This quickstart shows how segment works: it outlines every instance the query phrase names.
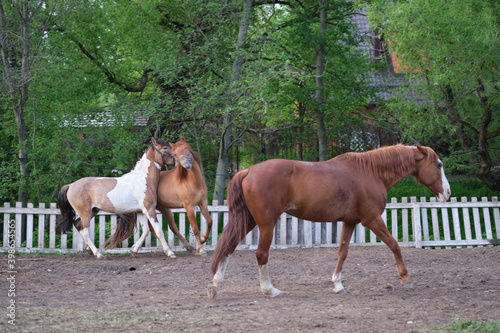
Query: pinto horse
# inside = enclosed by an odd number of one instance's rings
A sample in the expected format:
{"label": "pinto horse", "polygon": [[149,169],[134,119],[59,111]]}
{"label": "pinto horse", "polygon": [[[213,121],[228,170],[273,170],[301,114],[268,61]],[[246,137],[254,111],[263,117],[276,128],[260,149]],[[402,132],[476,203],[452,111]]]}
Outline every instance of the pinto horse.
{"label": "pinto horse", "polygon": [[[174,144],[170,143],[171,149],[171,153],[177,163],[174,169],[160,172],[160,179],[157,191],[157,208],[166,219],[170,228],[187,250],[192,253],[194,249],[179,232],[170,209],[175,208],[185,208],[196,240],[196,255],[205,255],[202,245],[209,236],[212,224],[212,219],[206,203],[207,187],[203,179],[200,164],[200,157],[194,152],[181,134],[180,141]],[[133,213],[129,214],[121,214],[115,234],[109,239],[107,249],[115,247],[122,241],[130,236],[136,224],[136,214]],[[195,210],[196,206],[200,206],[200,210],[207,222],[207,229],[200,239]],[[158,235],[150,225],[151,232],[161,241],[165,241],[163,234]],[[143,235],[148,229],[143,227]]]}
{"label": "pinto horse", "polygon": [[374,232],[392,251],[396,261],[399,276],[404,287],[413,288],[397,242],[389,232],[381,216],[385,208],[388,190],[409,174],[414,176],[419,183],[424,185],[442,202],[447,201],[451,193],[441,162],[435,152],[429,147],[396,145],[362,153],[347,153],[324,162],[306,162],[286,160],[270,160],[253,166],[236,174],[228,186],[229,221],[220,238],[213,256],[212,264],[213,280],[207,291],[210,298],[215,297],[219,286],[223,280],[229,257],[243,238],[257,225],[260,232],[258,248],[256,254],[258,264],[261,290],[264,294],[274,297],[282,295],[280,291],[272,285],[269,277],[268,268],[269,251],[273,236],[274,227],[280,215],[284,212],[301,219],[320,222],[343,221],[338,253],[338,261],[332,278],[335,293],[346,293],[341,281],[341,270],[347,256],[350,240],[357,223],[360,223]]}
{"label": "pinto horse", "polygon": [[[170,148],[165,141],[152,139],[152,144],[137,163],[132,171],[118,178],[100,177],[88,177],[80,179],[70,184],[65,185],[61,188],[58,198],[58,202],[61,213],[58,222],[62,233],[67,233],[74,224],[84,240],[87,251],[99,258],[103,257],[89,237],[88,232],[90,221],[100,210],[112,213],[118,213],[137,212],[146,223],[150,223],[154,228],[157,234],[163,234],[156,217],[157,190],[160,174],[161,165],[173,163],[173,158],[170,153]],[[165,253],[170,256],[175,255],[164,240],[162,244]],[[75,221],[75,211],[80,217]]]}

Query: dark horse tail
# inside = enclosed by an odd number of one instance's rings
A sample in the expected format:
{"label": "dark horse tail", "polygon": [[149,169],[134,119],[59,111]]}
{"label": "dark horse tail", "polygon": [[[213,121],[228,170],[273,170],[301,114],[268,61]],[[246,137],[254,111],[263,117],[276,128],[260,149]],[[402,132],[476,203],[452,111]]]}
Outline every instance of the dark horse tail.
{"label": "dark horse tail", "polygon": [[134,228],[136,225],[137,217],[137,213],[126,213],[120,215],[118,220],[117,225],[115,232],[105,243],[107,245],[105,249],[109,249],[117,247],[119,243],[120,243],[124,240],[129,238],[129,237],[133,232]]}
{"label": "dark horse tail", "polygon": [[223,260],[233,253],[236,248],[245,235],[250,231],[248,227],[250,222],[253,220],[246,204],[242,186],[242,182],[249,172],[248,169],[237,173],[230,182],[228,186],[227,194],[229,213],[229,220],[220,237],[213,255],[212,264],[212,271],[214,276],[220,264]]}
{"label": "dark horse tail", "polygon": [[75,212],[73,208],[67,198],[67,192],[70,186],[71,185],[64,185],[61,189],[58,195],[58,205],[61,213],[57,220],[57,224],[62,234],[64,234],[71,230],[73,225],[75,222]]}

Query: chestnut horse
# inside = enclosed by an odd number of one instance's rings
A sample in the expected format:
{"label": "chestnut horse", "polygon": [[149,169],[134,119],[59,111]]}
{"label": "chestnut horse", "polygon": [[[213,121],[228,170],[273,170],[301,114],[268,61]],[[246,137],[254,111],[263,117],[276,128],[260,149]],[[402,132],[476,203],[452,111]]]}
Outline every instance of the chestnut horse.
{"label": "chestnut horse", "polygon": [[282,293],[271,284],[268,271],[269,250],[273,237],[274,227],[280,215],[285,212],[298,218],[318,222],[343,221],[338,253],[338,261],[332,278],[335,293],[346,293],[341,281],[341,270],[348,251],[349,243],[357,222],[373,231],[392,251],[396,261],[399,276],[404,287],[413,288],[397,242],[389,232],[381,216],[385,208],[388,190],[405,177],[409,175],[414,176],[419,183],[424,185],[443,202],[449,198],[451,192],[440,160],[435,152],[429,147],[396,145],[362,153],[347,153],[324,162],[306,162],[286,160],[270,160],[253,166],[236,174],[228,186],[229,221],[222,233],[213,256],[212,266],[213,280],[207,291],[210,298],[215,297],[219,286],[223,280],[229,257],[243,238],[257,225],[260,232],[258,248],[256,254],[258,263],[261,291],[265,294],[274,297]]}
{"label": "chestnut horse", "polygon": [[[163,233],[156,218],[157,188],[160,176],[161,165],[173,163],[173,158],[170,153],[170,148],[165,141],[152,139],[152,144],[137,163],[132,171],[118,178],[100,177],[88,177],[80,179],[70,184],[65,185],[61,188],[58,198],[58,202],[61,214],[57,221],[62,233],[67,233],[74,224],[84,240],[87,250],[98,258],[102,257],[88,235],[88,229],[91,219],[101,210],[112,213],[138,212],[145,224],[151,223],[158,235]],[[170,256],[174,255],[164,240],[162,244],[165,253]],[[80,217],[75,221],[75,211]]]}
{"label": "chestnut horse", "polygon": [[[185,208],[196,240],[196,255],[205,255],[202,245],[207,239],[210,233],[212,223],[212,219],[206,203],[207,187],[203,179],[200,164],[200,157],[195,153],[191,149],[181,134],[180,141],[174,144],[170,143],[171,149],[171,153],[177,162],[174,169],[160,172],[160,180],[158,185],[157,202],[157,208],[166,219],[171,230],[176,235],[187,250],[192,253],[194,249],[179,232],[170,209],[175,208]],[[109,239],[107,249],[115,247],[122,241],[130,236],[136,224],[136,214],[121,214],[115,234]],[[207,229],[200,240],[199,229],[197,223],[195,211],[196,206],[200,206],[200,210],[207,222]],[[155,232],[154,229],[150,228],[152,233],[158,238],[163,237],[160,241],[165,241],[162,233],[159,237]],[[143,228],[143,235],[147,229]]]}

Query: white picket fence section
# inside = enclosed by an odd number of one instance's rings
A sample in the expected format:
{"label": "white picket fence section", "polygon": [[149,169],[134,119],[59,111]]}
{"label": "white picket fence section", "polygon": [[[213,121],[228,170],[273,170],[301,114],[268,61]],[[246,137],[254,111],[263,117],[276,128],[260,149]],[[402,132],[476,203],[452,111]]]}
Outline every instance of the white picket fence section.
{"label": "white picket fence section", "polygon": [[[459,202],[455,197],[445,203],[438,203],[434,197],[429,202],[424,198],[417,199],[413,196],[409,201],[406,197],[399,202],[394,198],[388,204],[382,216],[392,234],[402,247],[430,248],[435,247],[467,247],[500,244],[500,205],[497,197],[467,200],[464,196]],[[61,235],[56,233],[56,219],[59,212],[55,203],[51,203],[48,208],[42,202],[36,209],[32,203],[23,209],[19,202],[12,208],[8,202],[0,210],[0,215],[3,215],[2,235],[2,243],[0,248],[2,252],[12,249],[21,252],[76,252],[84,250],[83,240],[73,227],[73,234]],[[342,222],[332,223],[316,223],[300,219],[283,213],[276,224],[272,248],[328,246],[338,246],[337,242],[342,226]],[[101,212],[91,221],[90,236],[97,246],[102,249],[107,237],[115,231],[117,223],[117,215]],[[211,237],[203,247],[207,250],[214,250],[220,233],[219,226],[225,226],[228,221],[228,206],[218,206],[215,201],[209,208],[214,223],[211,233]],[[358,224],[351,240],[351,245],[378,245],[383,244],[371,231]],[[173,209],[180,232],[194,245],[194,238],[184,209]],[[258,243],[259,231],[256,227],[240,244],[237,249],[255,249]],[[184,251],[178,240],[167,227],[159,212],[158,219],[162,222],[169,245],[176,251]],[[140,237],[137,229],[131,240],[125,240],[120,248],[106,251],[110,253],[128,252],[133,243]],[[140,252],[160,251],[160,246],[149,234]],[[206,222],[201,214],[197,212],[202,233],[207,227]],[[25,229],[25,241],[22,243],[23,225]]]}

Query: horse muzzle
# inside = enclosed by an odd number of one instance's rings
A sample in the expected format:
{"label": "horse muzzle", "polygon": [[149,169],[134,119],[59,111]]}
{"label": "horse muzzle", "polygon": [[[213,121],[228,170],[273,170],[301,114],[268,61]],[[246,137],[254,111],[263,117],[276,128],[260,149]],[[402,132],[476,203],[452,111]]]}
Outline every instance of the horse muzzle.
{"label": "horse muzzle", "polygon": [[449,198],[451,194],[451,191],[449,187],[445,187],[443,190],[443,192],[439,193],[437,197],[438,197],[439,202],[446,202]]}
{"label": "horse muzzle", "polygon": [[180,165],[186,169],[191,169],[193,164],[193,155],[192,153],[188,156],[182,155],[179,157],[179,162],[182,164]]}

